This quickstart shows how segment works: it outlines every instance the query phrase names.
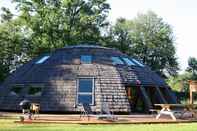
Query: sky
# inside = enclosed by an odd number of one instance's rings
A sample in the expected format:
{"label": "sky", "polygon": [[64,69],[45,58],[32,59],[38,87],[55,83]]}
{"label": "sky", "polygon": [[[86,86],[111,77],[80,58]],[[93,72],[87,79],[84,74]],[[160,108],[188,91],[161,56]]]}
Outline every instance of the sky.
{"label": "sky", "polygon": [[[155,12],[158,16],[163,18],[165,22],[166,22],[172,26],[176,40],[175,42],[176,50],[176,56],[178,57],[178,61],[180,65],[180,67],[183,71],[187,66],[187,61],[189,57],[193,57],[197,58],[197,0],[107,0],[111,7],[111,9],[108,20],[115,24],[116,19],[120,17],[123,17],[127,19],[133,19],[139,13],[145,13],[149,10]],[[13,11],[14,11],[14,7],[12,3],[11,5],[11,0],[0,0],[0,7],[4,6],[8,7]]]}
{"label": "sky", "polygon": [[135,18],[138,13],[145,13],[149,10],[154,11],[158,16],[163,18],[165,22],[166,22],[172,26],[175,35],[176,41],[175,40],[176,52],[176,56],[178,57],[178,61],[180,64],[181,69],[184,70],[187,66],[187,62],[189,57],[193,57],[197,58],[197,0],[108,0],[111,6],[110,18],[109,18],[113,23],[117,18],[122,17],[129,19]]}

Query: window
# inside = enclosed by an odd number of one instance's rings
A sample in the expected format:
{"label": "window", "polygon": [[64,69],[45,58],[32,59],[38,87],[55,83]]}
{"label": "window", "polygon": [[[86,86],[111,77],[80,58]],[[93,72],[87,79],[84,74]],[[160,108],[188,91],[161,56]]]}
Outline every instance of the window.
{"label": "window", "polygon": [[22,89],[22,85],[13,85],[10,90],[11,94],[14,95],[19,95],[21,93]]}
{"label": "window", "polygon": [[45,62],[50,56],[46,55],[48,56],[45,56],[40,59],[35,63],[37,64],[41,64]]}
{"label": "window", "polygon": [[94,96],[94,79],[92,78],[79,78],[78,81],[78,104],[84,103],[91,104],[93,105],[94,103],[94,98],[93,100]]}
{"label": "window", "polygon": [[144,67],[144,65],[138,61],[134,59],[132,59],[136,64],[142,67]]}
{"label": "window", "polygon": [[88,55],[82,55],[80,61],[81,59],[81,63],[86,64],[91,64],[92,62],[92,56]]}
{"label": "window", "polygon": [[28,93],[29,96],[41,96],[42,92],[42,87],[40,86],[29,86]]}
{"label": "window", "polygon": [[125,63],[129,66],[133,65],[137,65],[128,58],[124,57],[121,59],[123,59]]}
{"label": "window", "polygon": [[111,59],[114,65],[120,64],[124,64],[124,62],[118,57],[111,57]]}

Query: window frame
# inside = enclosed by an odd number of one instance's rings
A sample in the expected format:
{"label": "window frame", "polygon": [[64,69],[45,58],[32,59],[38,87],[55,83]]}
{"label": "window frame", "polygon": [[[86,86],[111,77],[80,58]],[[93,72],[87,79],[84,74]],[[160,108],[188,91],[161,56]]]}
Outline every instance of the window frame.
{"label": "window frame", "polygon": [[[92,102],[88,104],[91,105],[95,105],[95,77],[78,77],[77,79],[77,83],[76,98],[77,98],[76,101],[76,105],[81,105],[81,103],[79,103],[79,95],[90,95],[92,98]],[[89,92],[79,92],[80,79],[91,79],[92,83],[92,92],[91,93]]]}

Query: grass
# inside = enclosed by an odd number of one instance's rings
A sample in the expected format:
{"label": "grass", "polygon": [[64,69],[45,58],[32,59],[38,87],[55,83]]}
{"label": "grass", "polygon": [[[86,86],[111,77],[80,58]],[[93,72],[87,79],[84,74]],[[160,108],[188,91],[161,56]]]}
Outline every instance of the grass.
{"label": "grass", "polygon": [[16,124],[13,119],[0,119],[0,131],[129,131],[127,130],[136,131],[178,131],[196,131],[197,127],[197,123],[179,124],[148,124],[138,125],[134,124],[118,125],[88,125],[70,124]]}

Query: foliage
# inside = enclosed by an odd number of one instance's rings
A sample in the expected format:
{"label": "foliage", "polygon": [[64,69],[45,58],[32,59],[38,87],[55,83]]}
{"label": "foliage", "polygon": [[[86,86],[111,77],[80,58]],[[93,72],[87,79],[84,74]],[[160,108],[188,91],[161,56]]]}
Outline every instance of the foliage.
{"label": "foliage", "polygon": [[106,24],[106,19],[108,12],[110,8],[106,1],[107,0],[55,0],[51,1],[47,0],[42,0],[38,1],[34,0],[13,0],[18,4],[18,8],[21,13],[20,17],[23,21],[25,26],[29,28],[32,33],[31,37],[33,46],[32,54],[36,55],[42,52],[46,52],[68,45],[75,43],[94,41],[99,41],[101,35],[100,28],[104,27],[107,23]]}
{"label": "foliage", "polygon": [[167,76],[166,74],[174,75],[178,69],[178,64],[175,56],[174,37],[172,29],[170,26],[154,13],[150,11],[145,14],[139,14],[134,20],[127,20],[123,18],[118,19],[114,26],[108,26],[107,18],[110,7],[106,0],[13,0],[16,4],[19,13],[17,17],[13,19],[13,14],[6,8],[2,8],[3,13],[1,14],[0,33],[0,81],[4,79],[9,73],[13,71],[24,63],[41,53],[47,53],[56,49],[64,47],[64,46],[82,43],[90,43],[101,42],[103,46],[106,46],[119,49],[123,52],[140,59],[146,64],[150,66],[153,70],[163,75]]}
{"label": "foliage", "polygon": [[163,19],[159,17],[154,13],[150,11],[146,14],[138,14],[138,15],[135,19],[131,20],[119,19],[116,24],[112,27],[112,33],[111,33],[114,41],[111,43],[115,43],[115,47],[116,46],[123,52],[125,52],[130,55],[135,56],[141,59],[144,63],[148,65],[155,71],[163,75],[166,75],[166,72],[171,75],[174,75],[178,69],[178,64],[175,55],[174,37],[172,29],[169,24],[163,21]]}
{"label": "foliage", "polygon": [[189,92],[189,85],[188,81],[189,81],[192,75],[190,74],[192,73],[186,72],[185,73],[174,76],[169,77],[167,80],[167,82],[171,88],[175,91],[182,92]]}
{"label": "foliage", "polygon": [[[184,73],[174,76],[169,77],[166,82],[167,82],[172,89],[177,93],[178,96],[179,94],[179,99],[186,102],[189,97],[189,80],[197,80],[196,73],[197,62],[195,58],[192,57],[188,59],[188,66]],[[195,93],[194,96],[196,96]]]}
{"label": "foliage", "polygon": [[2,17],[1,22],[10,21],[12,19],[13,15],[8,8],[2,7],[1,9],[3,13],[1,15],[1,19]]}
{"label": "foliage", "polygon": [[197,80],[197,59],[193,57],[190,57],[188,60],[188,68],[186,69],[187,71],[192,73],[191,81],[192,80]]}
{"label": "foliage", "polygon": [[106,46],[113,47],[114,47],[120,50],[124,53],[127,53],[132,54],[128,51],[130,51],[131,41],[131,33],[130,33],[132,29],[132,22],[127,20],[123,18],[119,18],[116,22],[116,24],[115,25],[111,27],[109,34],[109,37],[111,37],[112,42],[108,42],[108,45]]}
{"label": "foliage", "polygon": [[49,52],[57,48],[61,48],[67,45],[84,42],[96,41],[100,41],[101,37],[101,29],[105,27],[108,24],[106,20],[107,15],[110,8],[106,1],[107,0],[12,0],[17,4],[17,8],[19,13],[17,17],[13,19],[13,14],[6,8],[2,8],[3,13],[1,14],[0,33],[0,81],[4,80],[6,76],[24,63],[41,53]]}
{"label": "foliage", "polygon": [[12,16],[7,8],[2,11],[6,11],[0,16],[3,16],[1,20],[2,20],[3,23],[0,24],[0,81],[1,81],[7,76],[10,71],[12,71],[27,61],[28,57],[27,57],[26,53],[28,53],[30,48],[27,46],[29,46],[27,36],[26,38],[24,27],[23,29],[20,20],[16,19],[13,20],[11,17]]}

